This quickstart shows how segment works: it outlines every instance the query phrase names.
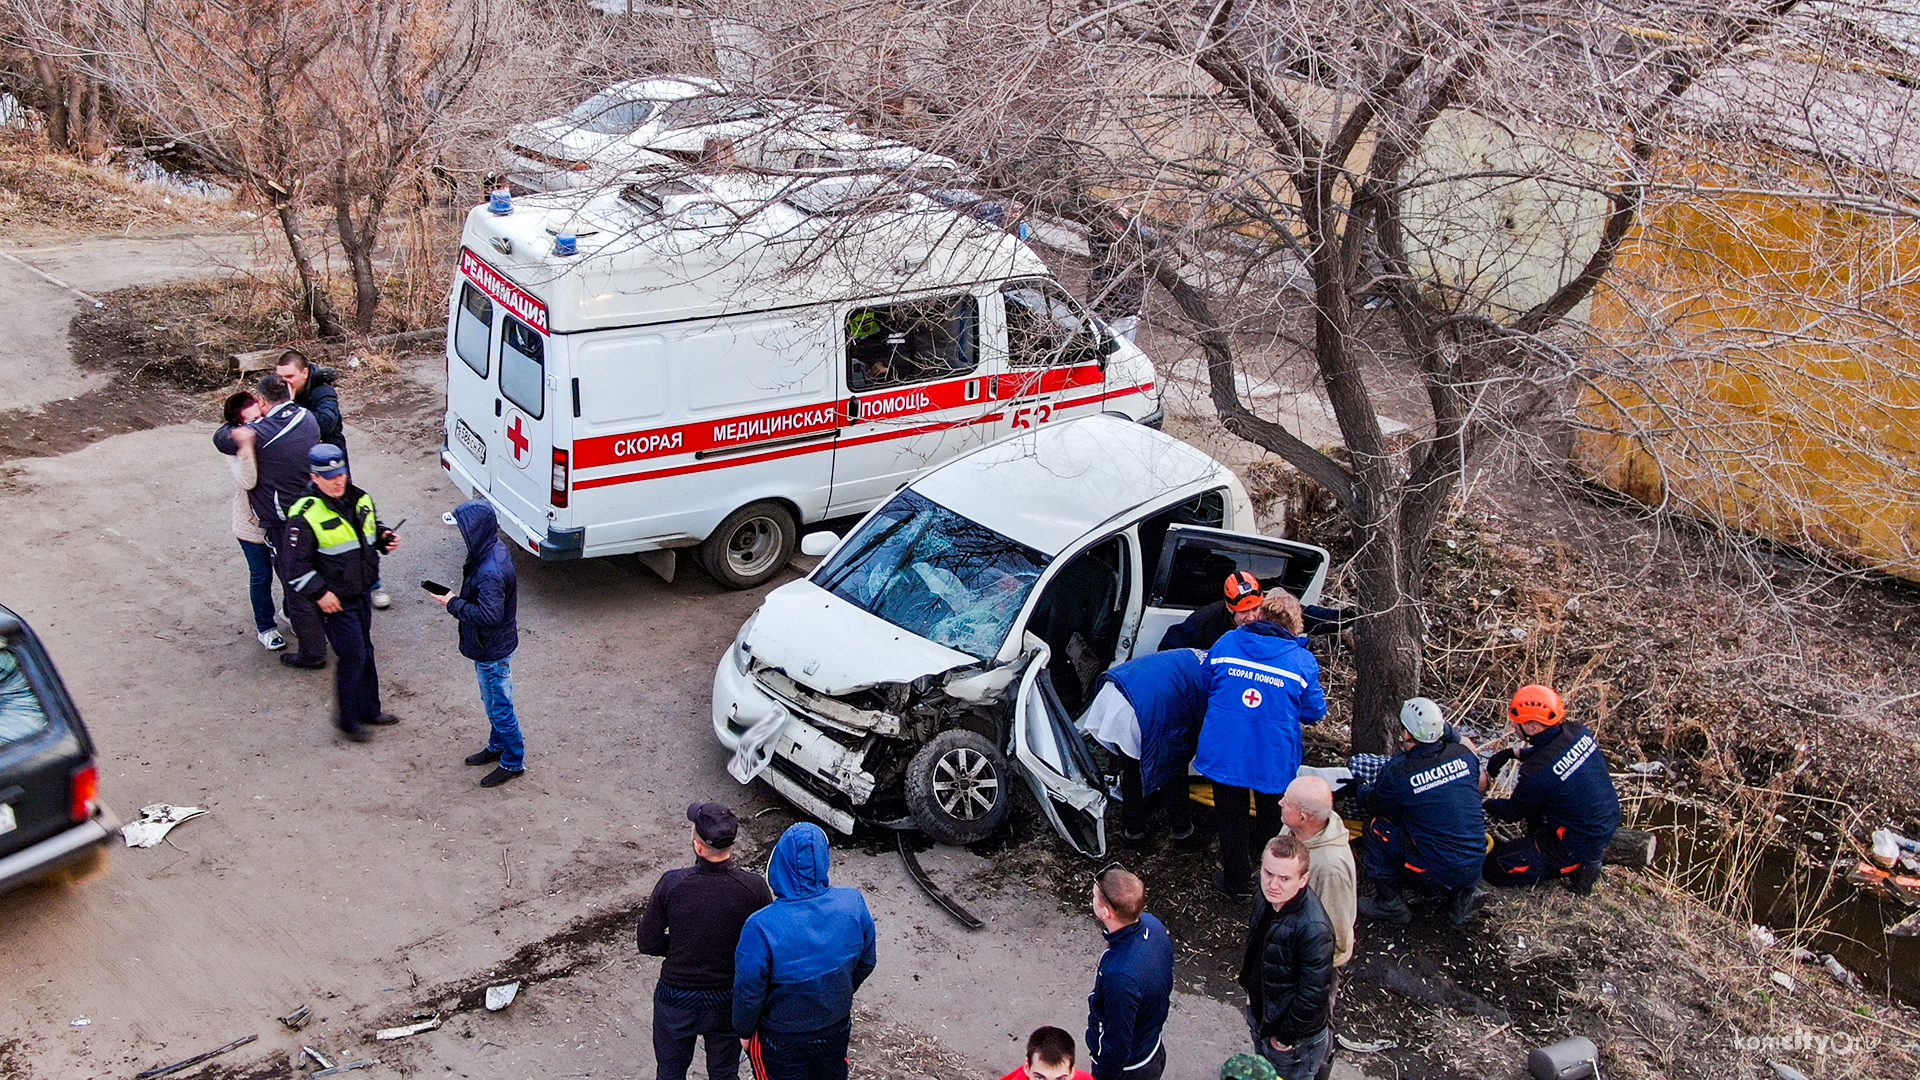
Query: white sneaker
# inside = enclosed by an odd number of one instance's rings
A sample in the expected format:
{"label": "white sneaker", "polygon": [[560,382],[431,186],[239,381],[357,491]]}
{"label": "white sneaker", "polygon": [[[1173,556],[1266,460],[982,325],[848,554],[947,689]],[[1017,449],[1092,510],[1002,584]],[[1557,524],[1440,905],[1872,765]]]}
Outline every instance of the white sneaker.
{"label": "white sneaker", "polygon": [[388,608],[390,604],[390,596],[385,590],[376,590],[371,593],[371,603],[374,608],[383,610]]}
{"label": "white sneaker", "polygon": [[258,632],[257,637],[263,647],[269,651],[277,651],[285,648],[286,641],[278,630],[274,628]]}

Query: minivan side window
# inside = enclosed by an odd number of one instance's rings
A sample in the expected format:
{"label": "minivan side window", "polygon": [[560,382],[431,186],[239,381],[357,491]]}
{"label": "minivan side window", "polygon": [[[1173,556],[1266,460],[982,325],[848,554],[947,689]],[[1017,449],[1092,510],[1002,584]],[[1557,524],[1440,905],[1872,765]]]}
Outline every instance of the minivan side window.
{"label": "minivan side window", "polygon": [[510,315],[504,318],[499,381],[502,394],[536,420],[542,418],[544,410],[544,339],[536,332]]}
{"label": "minivan side window", "polygon": [[16,744],[47,730],[49,722],[45,709],[22,667],[21,656],[12,648],[0,643],[0,747]]}
{"label": "minivan side window", "polygon": [[1006,315],[1009,364],[1014,367],[1035,367],[1097,359],[1098,341],[1087,320],[1058,286],[1043,280],[1010,283],[1002,288]]}
{"label": "minivan side window", "polygon": [[479,377],[486,378],[488,374],[491,330],[493,317],[493,305],[472,283],[463,283],[459,310],[456,317],[454,344],[456,353]]}
{"label": "minivan side window", "polygon": [[855,390],[872,390],[970,374],[978,365],[978,304],[970,294],[853,310],[846,323],[848,387]]}

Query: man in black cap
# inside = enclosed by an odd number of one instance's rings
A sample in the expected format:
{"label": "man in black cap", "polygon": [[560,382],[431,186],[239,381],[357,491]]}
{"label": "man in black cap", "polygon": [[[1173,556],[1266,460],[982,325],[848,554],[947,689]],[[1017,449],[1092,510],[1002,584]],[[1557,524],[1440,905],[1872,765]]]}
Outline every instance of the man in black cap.
{"label": "man in black cap", "polygon": [[692,867],[668,871],[657,882],[639,922],[637,936],[640,953],[664,957],[654,995],[653,1036],[658,1080],[686,1080],[697,1037],[705,1037],[708,1080],[738,1080],[742,1044],[732,1025],[735,953],[746,918],[773,901],[769,886],[762,876],[733,866],[731,856],[739,821],[727,806],[701,801],[687,807],[696,862]]}
{"label": "man in black cap", "polygon": [[322,615],[326,637],[336,653],[337,726],[346,737],[360,743],[372,738],[366,726],[397,723],[397,718],[380,709],[377,672],[370,634],[371,617],[370,590],[378,579],[380,555],[398,549],[400,535],[379,523],[372,496],[351,484],[343,452],[333,444],[318,443],[309,451],[310,487],[288,509],[283,544],[277,552],[284,585],[315,602]]}

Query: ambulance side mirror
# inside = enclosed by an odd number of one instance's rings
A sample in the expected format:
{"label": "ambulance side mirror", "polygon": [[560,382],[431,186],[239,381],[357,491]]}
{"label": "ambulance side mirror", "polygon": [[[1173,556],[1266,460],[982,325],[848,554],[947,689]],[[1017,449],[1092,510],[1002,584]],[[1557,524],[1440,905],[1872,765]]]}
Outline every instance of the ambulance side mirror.
{"label": "ambulance side mirror", "polygon": [[823,557],[829,554],[840,541],[840,536],[828,530],[806,534],[801,538],[799,546],[802,554],[811,557]]}

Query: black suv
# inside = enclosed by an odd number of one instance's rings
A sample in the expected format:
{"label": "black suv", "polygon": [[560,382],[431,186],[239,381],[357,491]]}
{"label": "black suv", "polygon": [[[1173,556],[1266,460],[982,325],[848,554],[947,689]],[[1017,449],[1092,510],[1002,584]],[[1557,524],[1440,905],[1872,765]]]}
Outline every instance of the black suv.
{"label": "black suv", "polygon": [[31,882],[65,866],[100,857],[100,850],[119,828],[119,822],[97,797],[98,775],[92,742],[52,662],[27,624],[6,607],[0,607],[0,892]]}

